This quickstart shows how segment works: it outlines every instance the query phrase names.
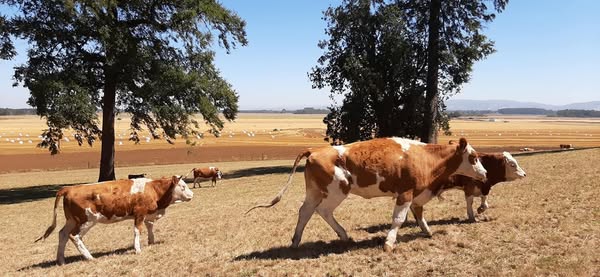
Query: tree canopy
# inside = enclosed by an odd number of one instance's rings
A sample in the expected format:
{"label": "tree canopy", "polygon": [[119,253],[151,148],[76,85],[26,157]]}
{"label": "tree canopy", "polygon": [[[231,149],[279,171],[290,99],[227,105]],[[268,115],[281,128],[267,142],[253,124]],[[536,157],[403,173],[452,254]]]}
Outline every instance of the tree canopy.
{"label": "tree canopy", "polygon": [[[64,128],[73,128],[80,144],[84,140],[91,145],[100,134],[102,141],[100,180],[114,179],[114,121],[116,112],[126,112],[132,115],[131,129],[137,130],[146,127],[155,138],[174,139],[177,134],[186,137],[200,132],[198,123],[193,115],[199,113],[214,133],[218,133],[225,123],[218,116],[221,111],[226,120],[234,120],[238,111],[238,95],[213,64],[215,54],[211,49],[215,41],[228,52],[237,46],[247,44],[244,20],[214,0],[186,1],[134,0],[129,1],[61,0],[1,0],[0,4],[17,9],[13,15],[0,17],[0,58],[14,57],[14,49],[6,34],[28,42],[27,63],[15,67],[15,84],[28,88],[31,94],[28,104],[36,108],[38,114],[47,120],[48,128],[44,133],[45,140],[39,145],[49,148],[53,154],[58,152]],[[102,111],[102,124],[97,115],[97,111]]]}
{"label": "tree canopy", "polygon": [[[487,1],[483,0],[453,1],[442,1],[439,7],[435,7],[436,0],[344,0],[339,7],[331,7],[323,13],[328,25],[325,33],[330,37],[318,44],[325,51],[309,74],[315,88],[331,87],[331,95],[340,94],[344,96],[341,104],[334,103],[324,121],[327,125],[327,136],[347,142],[386,136],[418,137],[427,142],[428,132],[423,132],[429,127],[448,131],[449,127],[444,102],[449,97],[459,92],[462,85],[468,81],[473,63],[494,52],[493,45],[481,32],[484,23],[492,20],[495,15],[485,2],[493,2],[497,12],[501,11],[506,4],[505,0]],[[431,45],[430,28],[432,9],[438,9],[437,44]]]}

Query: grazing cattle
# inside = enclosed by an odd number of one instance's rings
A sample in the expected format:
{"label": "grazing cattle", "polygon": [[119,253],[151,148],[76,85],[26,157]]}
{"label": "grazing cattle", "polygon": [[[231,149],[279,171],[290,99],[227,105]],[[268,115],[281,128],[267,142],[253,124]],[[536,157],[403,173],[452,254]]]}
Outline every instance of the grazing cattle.
{"label": "grazing cattle", "polygon": [[66,222],[64,226],[59,233],[59,241],[57,255],[57,262],[60,266],[65,263],[64,253],[67,239],[71,240],[83,256],[88,260],[94,259],[82,241],[83,236],[97,223],[113,223],[128,219],[134,219],[134,246],[136,254],[141,252],[140,241],[140,234],[143,222],[148,230],[148,244],[154,243],[154,235],[153,230],[154,222],[165,215],[165,209],[174,202],[189,201],[193,198],[193,193],[182,179],[176,175],[171,178],[164,178],[156,180],[147,179],[121,180],[65,187],[61,188],[57,193],[54,206],[53,222],[47,229],[43,236],[37,239],[36,242],[49,236],[56,227],[57,209],[59,199],[63,197],[63,206]]}
{"label": "grazing cattle", "polygon": [[130,174],[128,175],[128,179],[144,178],[146,177],[146,174],[144,173],[140,174]]}
{"label": "grazing cattle", "polygon": [[455,175],[449,178],[449,182],[442,187],[440,193],[445,190],[454,188],[463,189],[467,205],[467,212],[468,218],[471,222],[475,221],[472,205],[474,197],[481,197],[481,206],[477,209],[478,213],[483,213],[489,206],[487,201],[487,197],[490,191],[491,187],[498,183],[503,182],[511,181],[524,178],[526,174],[509,152],[498,153],[490,154],[478,153],[483,166],[487,171],[487,180],[484,182],[468,177],[460,175]]}
{"label": "grazing cattle", "polygon": [[299,211],[298,220],[292,242],[292,248],[299,245],[305,226],[315,211],[326,221],[342,240],[348,240],[349,238],[344,228],[335,220],[333,213],[336,207],[351,193],[367,198],[387,196],[396,198],[396,205],[393,211],[391,228],[388,233],[383,249],[390,252],[395,245],[398,229],[405,220],[408,210],[412,209],[423,232],[432,235],[422,215],[423,207],[452,175],[460,174],[484,181],[486,172],[478,159],[476,151],[462,137],[458,146],[446,145],[427,145],[419,142],[398,138],[381,138],[368,141],[352,143],[348,145],[308,149],[297,156],[287,183],[270,204],[255,206],[247,212],[259,207],[270,207],[279,202],[291,183],[292,177],[301,159],[307,157],[305,172],[306,195],[305,200]]}
{"label": "grazing cattle", "polygon": [[192,173],[193,171],[193,189],[197,183],[200,188],[201,186],[200,182],[201,178],[211,178],[211,182],[212,186],[216,186],[217,179],[221,179],[222,177],[222,172],[216,167],[211,167],[198,168],[194,168],[189,172]]}
{"label": "grazing cattle", "polygon": [[571,144],[560,144],[560,149],[569,149],[573,148],[573,145]]}

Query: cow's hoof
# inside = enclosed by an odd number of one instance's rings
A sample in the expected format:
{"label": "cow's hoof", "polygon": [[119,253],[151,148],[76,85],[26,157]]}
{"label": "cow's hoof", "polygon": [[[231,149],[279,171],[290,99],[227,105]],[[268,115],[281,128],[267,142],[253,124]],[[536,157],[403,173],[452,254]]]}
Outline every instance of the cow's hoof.
{"label": "cow's hoof", "polygon": [[472,218],[467,219],[467,222],[470,223],[476,223],[478,222],[477,218],[474,217]]}
{"label": "cow's hoof", "polygon": [[423,236],[427,238],[432,238],[432,236],[433,236],[431,232],[422,232]]}
{"label": "cow's hoof", "polygon": [[393,251],[394,247],[394,246],[387,243],[385,243],[383,248],[384,250],[384,252],[389,253],[391,253]]}
{"label": "cow's hoof", "polygon": [[478,207],[477,212],[480,214],[484,213],[486,210],[486,208],[484,207]]}

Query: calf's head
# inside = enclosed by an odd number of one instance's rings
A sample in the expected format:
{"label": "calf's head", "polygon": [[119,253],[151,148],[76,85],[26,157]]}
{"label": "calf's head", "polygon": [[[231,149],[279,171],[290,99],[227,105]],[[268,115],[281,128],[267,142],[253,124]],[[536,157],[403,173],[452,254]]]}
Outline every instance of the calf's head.
{"label": "calf's head", "polygon": [[171,181],[171,185],[174,186],[171,203],[179,202],[186,201],[184,202],[190,201],[193,197],[193,193],[189,188],[185,182],[184,182],[182,177],[178,176],[173,176]]}
{"label": "calf's head", "polygon": [[461,155],[461,162],[456,171],[453,175],[463,175],[477,180],[484,181],[486,180],[486,170],[481,163],[476,151],[468,144],[466,138],[461,138],[457,146],[457,150],[456,155]]}
{"label": "calf's head", "polygon": [[505,177],[506,181],[511,181],[519,179],[524,178],[526,175],[525,171],[521,168],[516,160],[509,152],[503,152],[505,168]]}

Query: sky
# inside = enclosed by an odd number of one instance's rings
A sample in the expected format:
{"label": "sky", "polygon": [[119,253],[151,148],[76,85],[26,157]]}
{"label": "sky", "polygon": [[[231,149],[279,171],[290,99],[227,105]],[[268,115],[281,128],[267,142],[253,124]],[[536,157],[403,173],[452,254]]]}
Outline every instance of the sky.
{"label": "sky", "polygon": [[[484,33],[495,42],[496,53],[475,64],[470,82],[463,86],[462,92],[451,99],[492,100],[496,99],[535,102],[558,105],[579,102],[600,101],[600,21],[600,0],[511,0],[504,12],[498,15],[496,20],[486,26]],[[306,107],[324,108],[331,103],[328,90],[314,90],[307,74],[317,63],[317,59],[324,52],[316,46],[319,40],[327,39],[325,32],[326,24],[321,15],[327,7],[339,4],[339,1],[310,0],[296,1],[266,0],[245,1],[237,0],[224,0],[222,5],[234,11],[247,22],[248,46],[236,48],[229,55],[215,45],[216,55],[215,62],[222,75],[240,95],[239,104],[241,110],[256,109],[296,109]],[[21,42],[16,46],[20,55],[12,61],[0,61],[0,107],[27,108],[28,91],[21,87],[12,87],[13,66],[25,62],[26,44]]]}

